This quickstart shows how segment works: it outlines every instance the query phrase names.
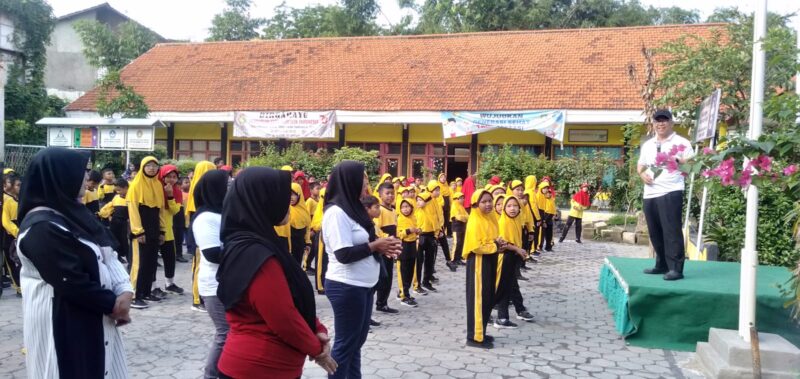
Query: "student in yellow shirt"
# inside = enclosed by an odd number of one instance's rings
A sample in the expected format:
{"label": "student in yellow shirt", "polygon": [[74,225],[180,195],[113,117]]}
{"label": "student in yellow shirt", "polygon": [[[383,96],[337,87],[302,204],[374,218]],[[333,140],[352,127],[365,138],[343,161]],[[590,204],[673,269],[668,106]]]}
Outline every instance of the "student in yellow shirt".
{"label": "student in yellow shirt", "polygon": [[584,210],[588,209],[590,205],[589,187],[588,183],[583,183],[579,191],[575,193],[571,200],[571,206],[568,218],[565,226],[563,229],[559,242],[563,242],[567,235],[570,228],[574,222],[576,227],[575,231],[576,235],[576,242],[581,244],[582,222],[583,214]]}
{"label": "student in yellow shirt", "polygon": [[[379,238],[386,237],[397,237],[398,231],[397,222],[398,216],[394,209],[395,197],[395,188],[389,183],[383,183],[378,188],[378,192],[380,196],[380,210],[379,217],[374,219],[376,234]],[[376,294],[375,301],[376,311],[393,314],[399,311],[388,306],[388,300],[391,290],[394,265],[394,260],[384,256],[381,263],[385,266],[386,276],[381,275],[376,287]]]}
{"label": "student in yellow shirt", "polygon": [[506,242],[506,251],[498,255],[498,269],[500,276],[496,279],[497,287],[496,291],[498,311],[494,326],[499,329],[517,328],[516,324],[510,321],[508,309],[509,302],[513,302],[518,318],[529,321],[534,317],[528,313],[524,306],[517,278],[517,268],[520,261],[526,258],[527,253],[522,247],[522,228],[520,216],[520,202],[516,196],[508,195],[502,203],[501,214],[498,224],[500,237]]}
{"label": "student in yellow shirt", "polygon": [[98,186],[102,180],[102,177],[100,173],[94,170],[89,172],[89,176],[86,182],[86,190],[83,199],[84,204],[92,213],[96,215],[99,213],[100,207],[99,195]]}
{"label": "student in yellow shirt", "polygon": [[418,304],[415,298],[411,296],[410,289],[414,275],[415,267],[419,254],[417,247],[417,242],[418,236],[421,230],[417,227],[417,221],[414,211],[415,208],[411,199],[404,198],[400,200],[399,207],[400,211],[398,215],[397,226],[397,237],[401,240],[402,246],[402,252],[397,261],[397,275],[399,291],[398,296],[401,300],[401,304],[411,307],[417,307]]}
{"label": "student in yellow shirt", "polygon": [[4,176],[3,185],[4,189],[2,211],[3,241],[2,249],[5,263],[5,271],[10,276],[12,287],[16,292],[17,296],[21,296],[20,273],[21,266],[19,260],[12,256],[11,248],[19,234],[19,222],[17,219],[17,214],[21,184],[21,179],[13,170]]}
{"label": "student in yellow shirt", "polygon": [[[530,232],[533,228],[533,215],[528,204],[527,196],[525,196],[524,185],[520,180],[513,180],[510,185],[510,189],[511,195],[515,196],[519,202],[520,212],[518,218],[521,226],[522,240],[522,244],[520,247],[524,249],[526,252],[530,252],[532,241]],[[515,271],[518,279],[520,280],[527,281],[528,279],[521,275],[520,270],[529,270],[524,263],[527,258],[519,261]]]}
{"label": "student in yellow shirt", "polygon": [[133,238],[132,245],[132,257],[131,280],[132,284],[135,289],[135,298],[131,304],[131,308],[140,309],[149,307],[148,301],[157,302],[162,298],[152,295],[151,287],[157,268],[157,258],[160,244],[164,241],[165,226],[161,211],[165,206],[164,190],[158,178],[159,170],[159,163],[155,157],[149,156],[142,160],[139,171],[131,182],[127,199],[131,234]]}
{"label": "student in yellow shirt", "polygon": [[498,221],[494,211],[494,201],[490,192],[480,189],[473,193],[471,200],[472,207],[466,227],[464,249],[464,255],[467,261],[466,278],[466,286],[467,332],[466,345],[489,349],[493,348],[493,337],[486,335],[486,327],[495,303],[495,295],[497,271],[497,252],[505,249],[505,241],[500,239]]}
{"label": "student in yellow shirt", "polygon": [[312,268],[312,263],[316,260],[319,241],[318,234],[318,230],[313,229],[314,219],[314,215],[316,212],[317,207],[320,200],[320,194],[321,186],[319,182],[309,182],[309,189],[311,196],[306,201],[306,207],[311,216],[311,224],[309,227],[309,232],[311,240],[310,252],[308,253],[304,265],[307,275],[314,275],[316,271],[315,268]]}
{"label": "student in yellow shirt", "polygon": [[431,285],[434,278],[433,271],[437,249],[436,239],[438,230],[437,207],[438,203],[433,199],[430,192],[425,192],[417,195],[416,199],[417,203],[416,217],[417,219],[417,226],[421,229],[418,240],[419,256],[423,259],[416,262],[415,275],[413,282],[414,291],[420,295],[425,295],[429,291],[436,292],[436,289]]}
{"label": "student in yellow shirt", "polygon": [[129,186],[129,182],[122,178],[116,179],[115,188],[116,194],[110,203],[109,201],[100,211],[100,217],[104,219],[109,219],[110,230],[119,244],[118,252],[118,256],[121,262],[128,265],[129,272],[131,259],[130,250],[128,207],[126,197]]}
{"label": "student in yellow shirt", "polygon": [[160,170],[159,178],[163,186],[164,196],[164,206],[161,210],[162,223],[164,224],[164,241],[161,245],[159,250],[164,264],[165,289],[163,290],[157,285],[155,275],[154,280],[152,294],[162,298],[166,297],[166,292],[171,292],[177,294],[181,294],[185,291],[174,283],[177,247],[173,228],[174,216],[182,210],[179,202],[175,200],[182,195],[180,187],[177,183],[179,175],[177,167],[173,165],[163,165]]}
{"label": "student in yellow shirt", "polygon": [[466,223],[468,219],[469,215],[464,207],[465,198],[463,193],[459,192],[455,192],[453,196],[453,202],[451,205],[450,217],[451,215],[451,227],[454,234],[454,249],[452,253],[451,261],[458,265],[465,265],[463,258],[463,250],[466,227]]}
{"label": "student in yellow shirt", "polygon": [[295,260],[299,265],[303,265],[305,254],[309,253],[311,244],[310,233],[311,215],[306,206],[301,184],[296,183],[291,183],[290,204],[289,210],[290,212],[289,222],[290,228],[290,251]]}
{"label": "student in yellow shirt", "polygon": [[322,225],[322,221],[324,213],[325,197],[326,189],[322,188],[319,192],[319,200],[313,215],[310,228],[315,235],[315,239],[318,245],[311,251],[317,254],[315,272],[315,283],[318,294],[325,295],[324,286],[328,264],[328,257],[325,252]]}
{"label": "student in yellow shirt", "polygon": [[116,195],[116,180],[115,175],[113,169],[109,168],[106,168],[101,171],[102,181],[98,188],[98,194],[100,201],[100,206],[101,208],[107,203],[111,202]]}
{"label": "student in yellow shirt", "polygon": [[542,215],[542,232],[539,241],[538,250],[552,251],[553,245],[553,235],[554,219],[556,211],[554,204],[551,200],[552,198],[550,182],[546,181],[542,181],[538,186],[539,190],[537,201],[537,205],[540,215]]}

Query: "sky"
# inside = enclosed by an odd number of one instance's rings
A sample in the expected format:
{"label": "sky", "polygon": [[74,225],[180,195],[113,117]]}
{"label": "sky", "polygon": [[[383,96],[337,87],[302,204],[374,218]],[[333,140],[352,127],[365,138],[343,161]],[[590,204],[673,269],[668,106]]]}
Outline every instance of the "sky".
{"label": "sky", "polygon": [[[108,0],[112,7],[168,39],[181,40],[202,41],[207,37],[213,16],[222,11],[225,5],[225,0]],[[697,9],[704,20],[716,7],[735,6],[744,11],[752,12],[754,0],[639,0],[643,5],[659,7],[677,6],[688,9]],[[405,14],[414,14],[409,10],[403,10],[399,8],[397,0],[378,0],[381,9],[377,21],[383,25],[396,24]],[[100,0],[49,0],[56,16],[60,16],[97,5],[106,1]],[[768,10],[779,14],[800,13],[800,0],[768,0]],[[283,0],[253,0],[254,5],[251,12],[254,17],[270,18],[274,13],[274,8],[280,4]],[[337,3],[337,0],[286,0],[288,6],[299,7],[318,4],[325,5]],[[800,29],[800,16],[795,16],[792,21],[793,26]]]}

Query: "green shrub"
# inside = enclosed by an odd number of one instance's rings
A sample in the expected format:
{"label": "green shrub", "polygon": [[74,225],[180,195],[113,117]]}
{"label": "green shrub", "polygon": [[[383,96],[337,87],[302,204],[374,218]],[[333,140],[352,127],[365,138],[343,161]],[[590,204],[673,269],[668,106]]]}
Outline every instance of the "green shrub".
{"label": "green shrub", "polygon": [[[765,186],[760,188],[757,251],[760,264],[789,267],[795,267],[800,256],[800,250],[796,249],[795,242],[792,237],[792,225],[787,225],[784,216],[794,208],[794,204],[791,198],[778,188]],[[706,240],[717,243],[720,251],[720,260],[740,262],[744,240],[746,205],[746,201],[741,190],[736,187],[711,186],[709,193],[709,204],[706,217],[707,227]]]}
{"label": "green shrub", "polygon": [[615,214],[607,220],[606,223],[609,226],[635,225],[637,222],[637,217],[635,216],[623,214]]}
{"label": "green shrub", "polygon": [[380,164],[377,153],[373,151],[366,151],[357,147],[342,147],[331,154],[322,149],[312,152],[305,150],[302,143],[295,142],[282,151],[275,145],[271,143],[264,145],[259,156],[251,158],[246,162],[244,166],[264,166],[278,169],[285,165],[289,165],[295,170],[301,170],[308,176],[314,176],[318,178],[326,178],[335,164],[345,160],[354,160],[363,162],[371,181],[377,180]]}
{"label": "green shrub", "polygon": [[170,164],[175,165],[178,169],[180,176],[186,176],[189,172],[194,170],[198,162],[194,160],[176,160],[168,159],[161,162],[163,164]]}

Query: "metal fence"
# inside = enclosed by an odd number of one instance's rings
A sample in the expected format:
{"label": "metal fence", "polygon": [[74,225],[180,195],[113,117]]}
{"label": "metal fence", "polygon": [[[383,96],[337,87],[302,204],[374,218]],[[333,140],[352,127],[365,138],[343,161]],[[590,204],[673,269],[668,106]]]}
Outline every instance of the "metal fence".
{"label": "metal fence", "polygon": [[24,173],[29,163],[35,154],[47,146],[24,145],[10,144],[5,144],[5,150],[6,158],[5,167],[13,168],[20,175]]}

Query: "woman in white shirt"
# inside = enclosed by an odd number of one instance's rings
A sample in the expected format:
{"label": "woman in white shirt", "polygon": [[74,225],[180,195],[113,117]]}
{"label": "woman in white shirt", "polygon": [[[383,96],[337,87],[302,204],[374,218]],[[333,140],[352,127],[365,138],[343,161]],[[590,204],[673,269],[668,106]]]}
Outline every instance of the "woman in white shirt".
{"label": "woman in white shirt", "polygon": [[336,333],[331,355],[339,365],[337,371],[328,378],[360,378],[360,350],[367,338],[374,296],[374,287],[381,274],[386,275],[381,269],[380,255],[395,259],[401,252],[401,242],[393,237],[377,239],[373,222],[360,202],[360,198],[369,192],[369,185],[363,163],[354,161],[344,161],[334,167],[326,191],[326,202],[322,224],[324,244],[329,263],[325,285],[326,294],[332,306]]}
{"label": "woman in white shirt", "polygon": [[127,378],[126,356],[119,327],[130,322],[129,312],[133,291],[128,274],[118,259],[115,238],[79,200],[85,191],[87,155],[61,148],[48,148],[36,154],[28,167],[22,186],[19,218],[22,222],[17,245],[22,266],[21,275],[24,321],[23,330],[28,378]]}
{"label": "woman in white shirt", "polygon": [[218,268],[222,258],[221,253],[220,229],[223,201],[227,192],[229,175],[227,171],[221,170],[211,170],[203,175],[197,183],[194,193],[195,204],[197,211],[193,224],[192,230],[195,242],[200,252],[200,264],[198,274],[198,291],[204,302],[207,312],[215,327],[215,335],[211,345],[204,373],[204,378],[215,378],[219,377],[217,365],[225,343],[229,329],[224,306],[217,297],[217,291],[218,283],[216,277]]}

